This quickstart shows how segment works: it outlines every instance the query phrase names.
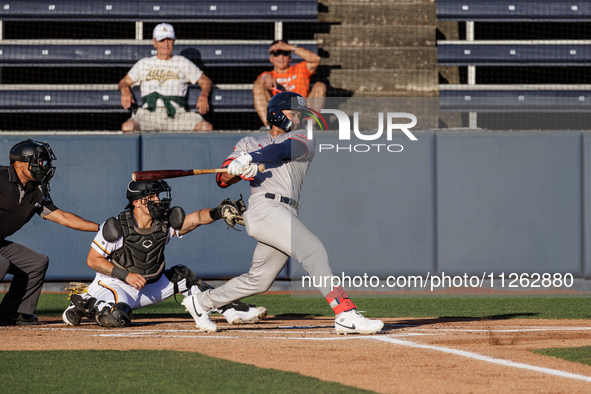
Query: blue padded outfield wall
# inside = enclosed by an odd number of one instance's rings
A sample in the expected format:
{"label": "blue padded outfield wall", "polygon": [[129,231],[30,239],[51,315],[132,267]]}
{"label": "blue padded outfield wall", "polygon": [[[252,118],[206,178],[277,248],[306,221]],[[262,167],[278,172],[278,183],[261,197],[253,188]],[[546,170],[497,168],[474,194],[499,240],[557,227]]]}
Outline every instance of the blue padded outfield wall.
{"label": "blue padded outfield wall", "polygon": [[[386,156],[387,165],[374,165],[373,157],[330,151],[318,153],[318,145],[334,140],[334,133],[317,134],[317,154],[304,183],[300,218],[326,245],[335,274],[359,275],[365,273],[385,277],[389,275],[462,274],[513,272],[520,273],[546,272],[571,273],[576,277],[591,278],[591,243],[585,233],[591,226],[591,161],[585,158],[591,150],[591,133],[558,131],[554,132],[415,132],[419,141],[409,141],[402,133],[394,134],[392,142],[404,145],[404,151]],[[141,169],[183,169],[219,167],[243,133],[187,134],[162,134],[134,135],[0,135],[0,164],[8,165],[8,151],[16,142],[28,138],[49,142],[57,155],[56,174],[51,183],[51,196],[58,207],[94,221],[103,221],[121,211],[126,204],[125,189],[132,172]],[[228,228],[223,222],[217,222],[171,241],[166,252],[168,265],[186,264],[204,278],[226,278],[247,272],[256,243],[241,226],[241,233]],[[94,274],[84,263],[94,234],[74,231],[36,217],[10,239],[50,256],[50,266],[47,276],[49,280],[90,279]],[[226,189],[217,188],[214,174],[168,180],[173,190],[173,205],[180,205],[188,212],[217,205],[226,197],[249,196],[248,185],[244,182]],[[306,274],[296,261],[279,278],[296,277]]]}

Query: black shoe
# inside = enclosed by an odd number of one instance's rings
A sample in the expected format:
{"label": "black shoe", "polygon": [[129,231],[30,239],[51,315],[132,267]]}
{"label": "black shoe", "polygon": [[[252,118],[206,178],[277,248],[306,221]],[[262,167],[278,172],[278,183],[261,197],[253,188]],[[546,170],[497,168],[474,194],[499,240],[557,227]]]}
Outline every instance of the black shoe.
{"label": "black shoe", "polygon": [[16,324],[17,326],[21,326],[38,325],[39,323],[38,318],[32,314],[17,313],[16,318]]}
{"label": "black shoe", "polygon": [[12,312],[6,312],[2,310],[0,310],[0,326],[9,326],[16,325],[16,313]]}
{"label": "black shoe", "polygon": [[8,312],[0,311],[0,326],[11,326],[15,325],[22,326],[34,325],[38,325],[38,318],[32,314],[28,314],[13,312],[12,313]]}

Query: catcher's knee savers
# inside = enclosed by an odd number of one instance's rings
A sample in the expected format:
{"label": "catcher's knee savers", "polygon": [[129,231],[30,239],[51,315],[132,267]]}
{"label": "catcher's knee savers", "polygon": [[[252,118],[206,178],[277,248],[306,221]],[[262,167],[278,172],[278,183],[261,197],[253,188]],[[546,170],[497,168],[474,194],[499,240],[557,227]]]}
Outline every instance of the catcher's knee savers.
{"label": "catcher's knee savers", "polygon": [[[186,278],[186,286],[188,290],[193,286],[197,286],[201,292],[205,292],[207,290],[214,289],[214,287],[202,280],[198,278],[196,274],[191,269],[184,265],[179,264],[164,271],[164,275],[174,284],[174,294],[179,293],[178,282]],[[221,313],[232,308],[238,311],[247,312],[250,307],[256,307],[256,305],[244,303],[238,300],[222,307],[217,310]]]}
{"label": "catcher's knee savers", "polygon": [[120,302],[116,304],[112,307],[106,306],[99,312],[96,315],[96,320],[98,324],[104,327],[125,327],[129,326],[131,321],[132,309],[128,304]]}
{"label": "catcher's knee savers", "polygon": [[79,316],[88,318],[92,319],[95,317],[96,311],[95,304],[97,300],[95,297],[84,297],[78,294],[73,294],[70,296],[70,300],[74,306],[76,312]]}
{"label": "catcher's knee savers", "polygon": [[179,264],[172,267],[164,271],[164,275],[168,278],[169,281],[173,283],[174,287],[174,294],[179,293],[178,282],[182,280],[182,279],[186,279],[186,288],[189,289],[193,286],[197,286],[201,292],[215,288],[206,282],[198,278],[196,274],[191,269],[184,265]]}
{"label": "catcher's knee savers", "polygon": [[100,325],[104,327],[122,327],[129,326],[131,320],[132,310],[128,304],[124,303],[118,303],[113,306],[105,306],[100,312],[96,307],[97,298],[93,297],[89,297],[85,298],[80,295],[76,294],[69,297],[75,307],[76,313],[80,316],[95,320]]}

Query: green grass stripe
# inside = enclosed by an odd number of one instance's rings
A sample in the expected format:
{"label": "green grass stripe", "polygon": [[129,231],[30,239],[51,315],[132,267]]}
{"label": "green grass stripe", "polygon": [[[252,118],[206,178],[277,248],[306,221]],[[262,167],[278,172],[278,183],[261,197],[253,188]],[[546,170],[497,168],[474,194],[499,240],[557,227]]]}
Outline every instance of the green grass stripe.
{"label": "green grass stripe", "polygon": [[2,384],[2,394],[13,393],[147,393],[259,393],[263,392],[316,393],[370,393],[367,391],[290,372],[260,368],[250,365],[219,359],[198,353],[173,351],[133,350],[126,351],[106,350],[90,350],[86,351],[0,351],[0,380]]}
{"label": "green grass stripe", "polygon": [[591,346],[582,346],[584,347],[564,348],[552,348],[535,350],[532,352],[539,354],[579,363],[587,365],[591,365]]}
{"label": "green grass stripe", "polygon": [[[423,317],[483,318],[498,319],[521,318],[564,319],[591,319],[591,300],[584,298],[376,298],[361,298],[353,300],[361,311],[367,311],[366,317],[393,317],[397,318],[412,317],[418,318]],[[333,316],[332,311],[324,299],[316,298],[293,298],[289,295],[260,295],[251,297],[245,300],[267,308],[270,315],[303,317],[310,316]],[[63,294],[42,293],[36,312],[40,316],[60,316],[68,305],[67,295]],[[134,311],[134,315],[180,315],[189,316],[180,302],[184,296],[177,296],[179,304],[172,298],[162,303]]]}

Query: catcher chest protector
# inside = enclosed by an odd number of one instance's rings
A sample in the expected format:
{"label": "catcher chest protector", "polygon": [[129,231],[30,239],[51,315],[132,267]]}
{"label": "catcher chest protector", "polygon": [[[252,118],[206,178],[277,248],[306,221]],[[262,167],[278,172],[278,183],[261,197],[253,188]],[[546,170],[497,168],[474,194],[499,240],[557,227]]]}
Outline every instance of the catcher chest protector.
{"label": "catcher chest protector", "polygon": [[159,221],[154,221],[150,228],[142,229],[135,227],[133,215],[131,211],[127,210],[119,214],[118,218],[123,234],[123,246],[111,253],[110,257],[113,264],[134,273],[140,274],[146,279],[148,284],[156,282],[160,278],[163,273],[165,265],[164,251],[168,228]]}

